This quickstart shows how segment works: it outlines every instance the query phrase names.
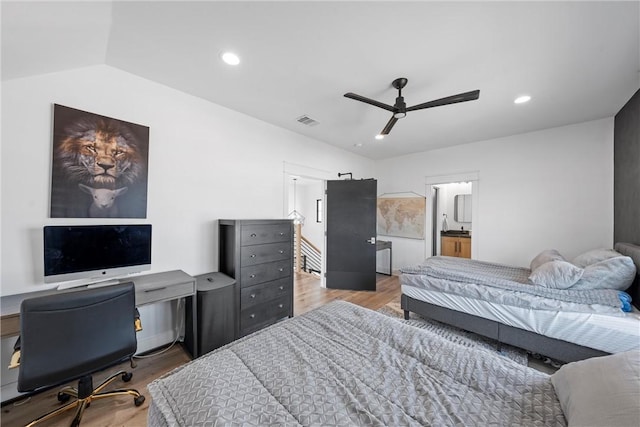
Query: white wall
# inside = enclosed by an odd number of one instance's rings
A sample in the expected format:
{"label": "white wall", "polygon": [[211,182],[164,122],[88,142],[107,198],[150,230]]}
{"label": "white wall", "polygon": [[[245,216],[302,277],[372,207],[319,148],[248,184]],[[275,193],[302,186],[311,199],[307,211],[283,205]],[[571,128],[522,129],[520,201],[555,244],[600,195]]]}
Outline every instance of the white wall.
{"label": "white wall", "polygon": [[[424,194],[426,177],[464,173],[477,170],[479,176],[477,194],[475,185],[473,191],[479,202],[473,205],[474,212],[473,235],[475,250],[472,258],[516,265],[527,266],[535,255],[543,249],[554,248],[570,258],[586,250],[598,247],[611,247],[613,243],[613,117],[589,122],[410,155],[376,162],[379,192],[414,192]],[[408,239],[390,238],[393,242],[394,269],[423,261],[425,257],[425,242]]]}
{"label": "white wall", "polygon": [[[362,175],[372,175],[372,161],[268,124],[219,106],[106,66],[97,66],[72,71],[2,82],[2,269],[1,273],[2,295],[6,295],[45,289],[42,278],[42,226],[49,224],[112,222],[140,222],[153,224],[152,272],[180,269],[194,275],[217,269],[217,234],[215,220],[219,218],[283,218],[283,161],[301,164],[336,172],[346,168]],[[52,102],[149,126],[150,130],[148,206],[147,220],[63,219],[48,217],[50,185]]]}
{"label": "white wall", "polygon": [[[181,269],[193,276],[218,269],[217,218],[280,218],[285,216],[283,178],[285,162],[333,172],[336,177],[339,170],[349,170],[361,176],[372,176],[374,162],[200,99],[107,66],[96,66],[86,68],[2,82],[1,236],[2,242],[0,272],[1,294],[6,295],[42,290],[56,285],[43,285],[42,246],[42,227],[46,225],[115,222],[151,223],[153,227],[152,272]],[[72,219],[48,218],[51,173],[52,107],[55,103],[148,126],[150,131],[147,220]],[[174,334],[173,307],[144,307],[141,311],[144,329],[138,337],[140,351],[171,341]],[[7,377],[2,370],[3,384]],[[3,368],[6,355],[3,351]]]}

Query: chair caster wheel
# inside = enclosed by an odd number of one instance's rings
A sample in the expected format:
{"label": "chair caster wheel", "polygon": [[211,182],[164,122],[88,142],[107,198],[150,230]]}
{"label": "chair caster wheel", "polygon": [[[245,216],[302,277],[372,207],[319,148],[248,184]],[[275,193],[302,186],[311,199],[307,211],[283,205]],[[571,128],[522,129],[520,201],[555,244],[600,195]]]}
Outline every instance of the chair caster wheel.
{"label": "chair caster wheel", "polygon": [[131,379],[133,375],[131,372],[126,372],[122,374],[122,380],[125,382],[129,382]]}
{"label": "chair caster wheel", "polygon": [[140,406],[144,403],[145,399],[145,396],[141,395],[139,396],[134,398],[135,407],[136,406]]}
{"label": "chair caster wheel", "polygon": [[70,400],[71,395],[62,392],[58,392],[57,397],[57,398],[59,402],[64,403]]}

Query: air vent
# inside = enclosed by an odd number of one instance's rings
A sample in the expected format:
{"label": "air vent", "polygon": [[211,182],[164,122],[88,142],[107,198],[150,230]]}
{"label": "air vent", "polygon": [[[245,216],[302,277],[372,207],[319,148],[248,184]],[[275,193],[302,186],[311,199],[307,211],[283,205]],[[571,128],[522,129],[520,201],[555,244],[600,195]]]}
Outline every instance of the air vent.
{"label": "air vent", "polygon": [[311,118],[306,115],[302,115],[296,119],[298,122],[303,124],[307,126],[314,126],[319,124],[319,122]]}

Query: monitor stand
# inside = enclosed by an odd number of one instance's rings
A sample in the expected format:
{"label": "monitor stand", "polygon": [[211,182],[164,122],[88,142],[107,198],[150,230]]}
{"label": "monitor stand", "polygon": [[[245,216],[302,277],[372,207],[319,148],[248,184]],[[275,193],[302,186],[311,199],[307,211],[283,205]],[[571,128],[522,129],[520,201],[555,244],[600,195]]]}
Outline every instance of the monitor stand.
{"label": "monitor stand", "polygon": [[113,285],[121,283],[119,279],[108,279],[100,281],[87,283],[86,278],[85,280],[65,282],[58,285],[57,290],[62,290],[85,286],[88,288],[93,288]]}
{"label": "monitor stand", "polygon": [[120,283],[120,279],[108,279],[110,280],[106,280],[92,283],[87,286],[89,288],[95,288],[108,286],[115,285]]}

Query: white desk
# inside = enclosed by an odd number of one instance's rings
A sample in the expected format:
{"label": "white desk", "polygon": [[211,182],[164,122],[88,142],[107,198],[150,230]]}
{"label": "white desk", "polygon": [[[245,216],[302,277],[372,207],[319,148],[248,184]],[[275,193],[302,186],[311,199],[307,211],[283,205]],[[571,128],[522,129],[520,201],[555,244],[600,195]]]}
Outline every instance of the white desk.
{"label": "white desk", "polygon": [[[131,277],[119,280],[121,283],[134,282],[137,306],[191,297],[192,308],[191,312],[193,325],[192,331],[194,346],[197,346],[197,328],[196,279],[181,270],[176,270],[165,272]],[[0,325],[1,337],[15,336],[20,334],[20,305],[24,299],[48,295],[56,293],[63,293],[85,288],[86,286],[61,291],[54,289],[1,297],[1,303],[0,308],[1,312]],[[196,347],[193,354],[198,354]]]}

